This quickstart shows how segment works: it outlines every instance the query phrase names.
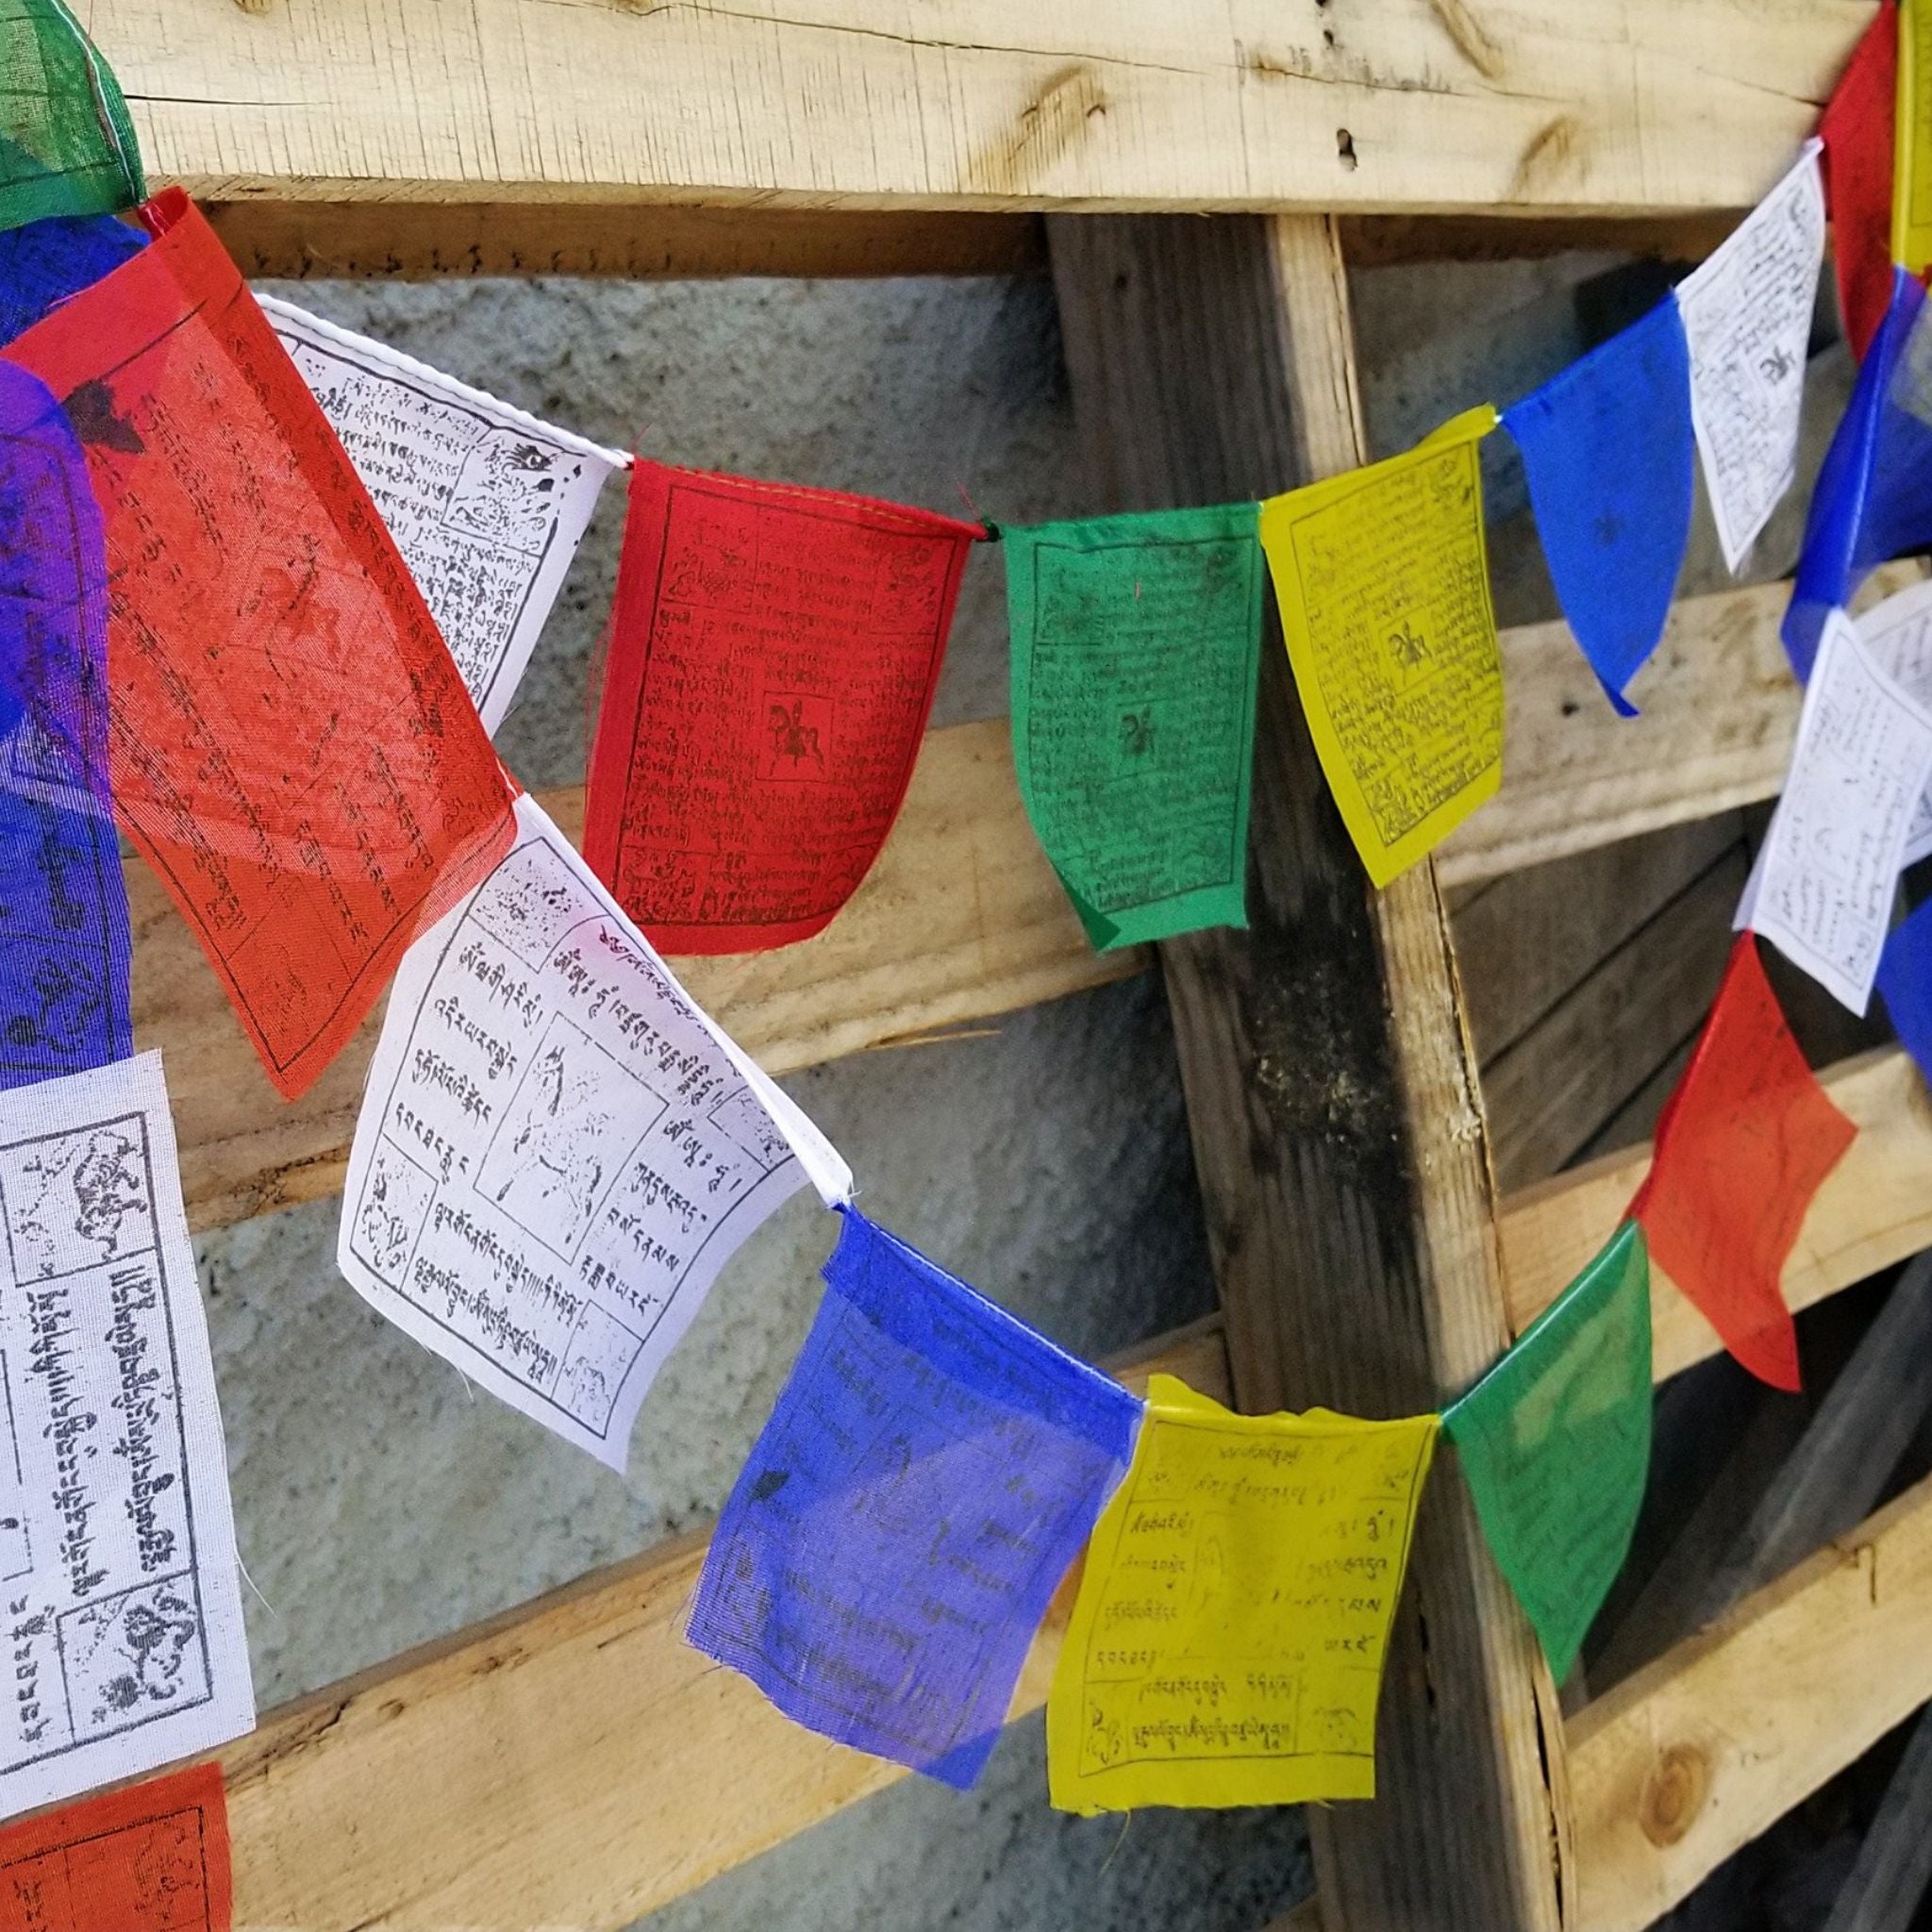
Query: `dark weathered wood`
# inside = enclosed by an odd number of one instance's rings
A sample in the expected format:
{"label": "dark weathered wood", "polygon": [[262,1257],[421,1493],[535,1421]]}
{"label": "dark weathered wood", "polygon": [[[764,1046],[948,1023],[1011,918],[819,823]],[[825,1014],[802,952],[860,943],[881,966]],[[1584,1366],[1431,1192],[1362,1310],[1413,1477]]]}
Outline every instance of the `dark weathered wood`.
{"label": "dark weathered wood", "polygon": [[[1263,645],[1246,933],[1204,933],[1162,950],[1238,1398],[1251,1411],[1324,1402],[1374,1417],[1435,1407],[1490,1363],[1507,1341],[1483,1124],[1442,905],[1427,864],[1374,894],[1334,809],[1310,744],[1277,634]],[[1093,458],[1096,508],[1235,501],[1363,460],[1344,281],[1331,225],[1302,219],[1088,218],[1048,225],[1077,418]],[[1453,1479],[1433,1483],[1425,1500],[1382,1698],[1375,1803],[1311,1812],[1323,1915],[1331,1931],[1555,1932],[1566,1824],[1560,1728],[1546,1668],[1478,1537],[1463,1486]]]}
{"label": "dark weathered wood", "polygon": [[1858,1858],[1824,1925],[1824,1932],[1910,1932],[1918,1907],[1932,1882],[1932,1712],[1923,1712],[1914,1723],[1907,1746],[1860,1848]]}

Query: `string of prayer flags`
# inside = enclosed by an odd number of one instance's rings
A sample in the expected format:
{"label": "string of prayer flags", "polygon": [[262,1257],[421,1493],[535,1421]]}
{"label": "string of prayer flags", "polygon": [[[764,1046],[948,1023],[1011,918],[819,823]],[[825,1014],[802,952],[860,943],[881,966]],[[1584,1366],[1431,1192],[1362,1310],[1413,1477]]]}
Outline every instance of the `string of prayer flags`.
{"label": "string of prayer flags", "polygon": [[1433,1415],[1376,1424],[1314,1409],[1301,1415],[1239,1416],[1170,1376],[1154,1375],[1131,1468],[1096,1527],[1048,1699],[1048,1787],[1054,1807],[1086,1815],[1149,1805],[1226,1807],[1374,1796],[1375,1712],[1386,1646],[1440,1420]]}
{"label": "string of prayer flags", "polygon": [[[1922,709],[1932,712],[1932,582],[1920,582],[1886,599],[1857,618],[1854,624],[1867,658]],[[1922,793],[1911,814],[1901,863],[1907,866],[1932,854],[1932,788]]]}
{"label": "string of prayer flags", "polygon": [[1690,408],[1690,359],[1683,318],[1668,297],[1643,318],[1603,343],[1504,413],[1502,423],[1522,454],[1542,549],[1569,626],[1615,708],[1624,716],[1635,714],[1624,692],[1662,636],[1688,541],[1693,494],[1694,442]]}
{"label": "string of prayer flags", "polygon": [[637,1407],[726,1260],[769,1214],[809,1178],[829,1205],[850,1196],[851,1172],[800,1109],[700,1011],[540,807],[525,793],[516,804],[516,842],[482,883],[405,955],[391,995],[351,1149],[337,1255],[342,1274],[375,1307],[506,1403],[621,1472]]}
{"label": "string of prayer flags", "polygon": [[1831,1102],[1806,1062],[1765,976],[1754,937],[1744,932],[1735,942],[1723,982],[1690,1060],[1657,1122],[1651,1168],[1628,1212],[1643,1228],[1652,1260],[1707,1318],[1727,1349],[1747,1370],[1773,1386],[1795,1391],[1801,1385],[1795,1329],[1780,1286],[1784,1268],[1815,1191],[1857,1136],[1855,1127]]}
{"label": "string of prayer flags", "polygon": [[111,582],[112,783],[118,815],[201,941],[275,1084],[287,1098],[302,1093],[358,1028],[412,938],[478,880],[511,837],[511,791],[430,613],[340,443],[210,227],[177,190],[142,209],[153,242],[22,336],[5,353],[61,396],[86,451],[105,521]]}
{"label": "string of prayer flags", "polygon": [[1825,108],[1819,125],[1841,313],[1854,356],[1862,361],[1892,299],[1893,276],[1890,240],[1894,177],[1894,107],[1897,82],[1898,16],[1896,0],[1885,0],[1860,39]]}
{"label": "string of prayer flags", "polygon": [[1877,563],[1932,544],[1932,329],[1925,322],[1925,291],[1901,271],[1895,275],[1892,302],[1861,366],[1853,394],[1828,449],[1815,487],[1783,634],[1788,654],[1801,680],[1807,679],[1828,612],[1850,605],[1854,592]]}
{"label": "string of prayer flags", "polygon": [[12,1932],[230,1932],[232,1922],[230,1862],[225,1784],[219,1764],[202,1764],[0,1828],[0,1924]]}
{"label": "string of prayer flags", "polygon": [[1674,291],[1690,347],[1690,406],[1708,498],[1727,566],[1734,575],[1794,479],[1809,339],[1825,239],[1825,211],[1819,162],[1820,142],[1812,140],[1791,170],[1741,225]]}
{"label": "string of prayer flags", "polygon": [[1443,1433],[1455,1443],[1489,1546],[1536,1629],[1556,1680],[1564,1679],[1626,1555],[1645,1492],[1650,1460],[1653,1404],[1651,1309],[1647,1254],[1641,1226],[1626,1220],[1607,1245],[1488,1374],[1442,1416]]}
{"label": "string of prayer flags", "polygon": [[1932,714],[1873,661],[1853,621],[1840,610],[1829,615],[1803,705],[1795,745],[1780,797],[1737,912],[1735,924],[1757,931],[1855,1013],[1864,1013],[1886,935],[1907,841],[1932,776]]}
{"label": "string of prayer flags", "polygon": [[1450,420],[1407,453],[1265,501],[1258,525],[1279,605],[1285,640],[1313,741],[1342,818],[1375,886],[1382,887],[1422,858],[1499,788],[1502,772],[1504,689],[1486,555],[1478,445],[1499,419],[1485,406]]}
{"label": "string of prayer flags", "polygon": [[108,213],[141,202],[147,192],[138,145],[118,81],[63,0],[0,0],[0,228],[14,227],[48,216]]}
{"label": "string of prayer flags", "polygon": [[264,295],[259,305],[349,454],[435,617],[488,731],[493,734],[506,715],[608,476],[630,460],[491,397],[372,339],[337,326],[289,304]]}
{"label": "string of prayer flags", "polygon": [[1035,830],[1097,948],[1143,943],[1212,925],[1245,926],[1245,874],[1263,574],[1253,504],[1002,528],[1008,591],[1013,746],[1020,791]]}
{"label": "string of prayer flags", "polygon": [[719,1520],[693,1603],[688,1635],[694,1647],[746,1675],[792,1720],[839,1741],[902,1763],[963,1790],[978,1778],[1005,1721],[1024,1657],[1048,1604],[1129,1460],[1142,1405],[1115,1382],[1063,1352],[846,1205],[838,1244],[824,1272],[828,1288],[799,1359]]}
{"label": "string of prayer flags", "polygon": [[225,1455],[207,1328],[182,1201],[176,1150],[158,1054],[151,1053],[0,1095],[0,1575],[6,1576],[13,1684],[0,1715],[0,1813],[18,1813],[213,1747],[251,1729],[255,1719]]}
{"label": "string of prayer flags", "polygon": [[1891,260],[1909,275],[1922,275],[1932,263],[1932,17],[1923,0],[1897,0],[1895,45],[1896,92],[1890,250]]}
{"label": "string of prayer flags", "polygon": [[829,924],[876,858],[909,782],[938,679],[968,546],[988,534],[981,525],[834,491],[783,486],[638,461],[635,466],[588,791],[585,857],[654,943],[669,954],[704,955],[761,950],[808,939]]}
{"label": "string of prayer flags", "polygon": [[8,342],[68,298],[104,277],[146,244],[142,230],[108,215],[51,217],[0,232],[0,343]]}
{"label": "string of prayer flags", "polygon": [[52,393],[25,371],[0,361],[0,1088],[13,1087],[125,1058],[132,1051],[129,920],[108,777],[107,633],[108,591],[102,525],[81,448]]}

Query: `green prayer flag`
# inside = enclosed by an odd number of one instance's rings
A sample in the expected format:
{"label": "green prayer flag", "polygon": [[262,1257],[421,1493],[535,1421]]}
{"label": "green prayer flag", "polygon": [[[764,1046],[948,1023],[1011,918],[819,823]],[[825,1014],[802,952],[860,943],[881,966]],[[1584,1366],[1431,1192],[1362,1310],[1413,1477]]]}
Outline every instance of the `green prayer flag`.
{"label": "green prayer flag", "polygon": [[1603,1251],[1484,1378],[1443,1416],[1443,1430],[1455,1441],[1490,1547],[1534,1625],[1557,1679],[1564,1678],[1625,1556],[1644,1495],[1650,1457],[1653,1400],[1648,1255],[1640,1225],[1627,1221]]}
{"label": "green prayer flag", "polygon": [[1003,528],[1010,617],[1012,731],[1020,790],[1033,825],[1097,948],[1141,943],[1212,925],[1246,925],[1244,889],[1263,571],[1254,503]]}
{"label": "green prayer flag", "polygon": [[118,81],[62,0],[0,0],[0,229],[10,229],[45,217],[108,213],[130,207],[145,198],[145,182],[137,142]]}

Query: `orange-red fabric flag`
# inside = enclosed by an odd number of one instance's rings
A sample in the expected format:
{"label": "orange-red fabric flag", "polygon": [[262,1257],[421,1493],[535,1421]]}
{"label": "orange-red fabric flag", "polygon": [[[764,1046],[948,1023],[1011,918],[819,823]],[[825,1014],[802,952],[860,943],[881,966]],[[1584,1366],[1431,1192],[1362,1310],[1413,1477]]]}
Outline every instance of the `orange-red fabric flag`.
{"label": "orange-red fabric flag", "polygon": [[1890,237],[1894,165],[1898,15],[1896,0],[1886,0],[1860,40],[1825,108],[1818,130],[1824,144],[1824,167],[1841,311],[1854,355],[1861,360],[1890,305],[1893,286]]}

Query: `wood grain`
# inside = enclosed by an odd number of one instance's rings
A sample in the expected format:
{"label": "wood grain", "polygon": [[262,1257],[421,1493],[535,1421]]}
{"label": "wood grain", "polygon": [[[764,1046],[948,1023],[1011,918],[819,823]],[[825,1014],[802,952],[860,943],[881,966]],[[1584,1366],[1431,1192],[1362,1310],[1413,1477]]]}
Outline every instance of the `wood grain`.
{"label": "wood grain", "polygon": [[[1250,1411],[1324,1404],[1385,1416],[1433,1407],[1491,1360],[1507,1341],[1481,1115],[1441,903],[1426,865],[1374,894],[1329,798],[1275,634],[1262,649],[1246,932],[1198,933],[1160,948],[1238,1398]],[[1130,508],[1239,498],[1347,468],[1364,453],[1344,278],[1331,225],[1308,217],[1262,222],[1049,217],[1048,229],[1077,423],[1094,459],[1096,508]],[[1532,1637],[1481,1545],[1463,1486],[1448,1482],[1426,1492],[1382,1691],[1374,1804],[1317,1809],[1310,1817],[1323,1913],[1337,1925],[1555,1932],[1564,1813],[1554,1694]]]}
{"label": "wood grain", "polygon": [[1872,11],[1869,0],[1754,7],[1742,21],[1732,0],[1362,0],[1334,8],[1257,0],[1065,0],[1048,8],[967,0],[916,9],[877,0],[737,0],[729,7],[605,0],[81,0],[80,14],[123,81],[151,174],[208,199],[410,200],[461,203],[671,201],[831,207],[1624,213],[1749,208],[1789,166]]}
{"label": "wood grain", "polygon": [[[692,995],[769,1071],[782,1073],[1112,981],[1144,967],[1142,953],[1094,954],[1024,818],[1013,775],[1007,725],[1003,719],[928,733],[904,808],[878,861],[844,910],[818,939],[765,954],[672,962]],[[379,1012],[301,1101],[284,1105],[267,1081],[198,945],[152,874],[137,861],[128,867],[137,1046],[164,1049],[191,1224],[207,1228],[339,1191]],[[542,802],[573,840],[581,834],[581,791],[546,794]]]}

